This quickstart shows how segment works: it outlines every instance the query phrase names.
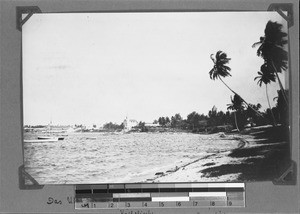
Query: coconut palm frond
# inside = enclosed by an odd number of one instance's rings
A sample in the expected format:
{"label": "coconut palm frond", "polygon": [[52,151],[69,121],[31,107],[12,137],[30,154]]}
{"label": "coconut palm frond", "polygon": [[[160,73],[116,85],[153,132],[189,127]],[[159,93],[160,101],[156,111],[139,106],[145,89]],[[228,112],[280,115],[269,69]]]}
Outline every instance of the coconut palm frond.
{"label": "coconut palm frond", "polygon": [[260,37],[260,41],[259,42],[255,42],[252,46],[252,48],[255,48],[256,46],[264,44],[265,38],[266,37]]}
{"label": "coconut palm frond", "polygon": [[257,110],[258,110],[262,107],[260,103],[259,102],[256,106]]}
{"label": "coconut palm frond", "polygon": [[233,105],[231,104],[227,104],[228,108],[227,106],[227,110],[234,110]]}
{"label": "coconut palm frond", "polygon": [[255,47],[262,44],[262,42],[255,42],[252,46],[252,48],[256,48]]}
{"label": "coconut palm frond", "polygon": [[238,95],[236,93],[232,99],[232,95],[230,98],[231,100],[231,104],[227,104],[228,107],[226,108],[229,110],[233,110],[238,111],[244,109],[244,104],[242,98]]}
{"label": "coconut palm frond", "polygon": [[[224,65],[223,67],[226,69],[224,70],[231,71],[231,68],[227,66]],[[230,74],[229,73],[229,75],[230,75]]]}
{"label": "coconut palm frond", "polygon": [[257,83],[261,88],[262,82],[261,76],[258,76],[254,78],[254,82],[256,79],[260,79],[257,81]]}
{"label": "coconut palm frond", "polygon": [[218,76],[227,77],[227,76],[231,76],[231,75],[228,71],[228,70],[224,68],[220,68],[222,69],[219,69]]}
{"label": "coconut palm frond", "polygon": [[210,70],[209,73],[210,79],[214,79],[213,80],[215,79],[214,74],[215,68],[214,68]]}
{"label": "coconut palm frond", "polygon": [[210,57],[213,62],[214,63],[215,63],[215,59],[213,57],[214,54],[211,54]]}
{"label": "coconut palm frond", "polygon": [[[254,47],[260,44],[257,50],[257,55],[265,60],[266,66],[260,70],[263,72],[264,76],[262,81],[275,81],[274,73],[275,73],[282,91],[283,87],[278,74],[282,72],[282,70],[287,70],[288,66],[288,54],[284,47],[288,42],[287,38],[288,34],[282,31],[283,25],[279,23],[271,21],[267,22],[264,32],[264,37],[260,37],[260,41],[255,43],[251,46]],[[287,103],[286,95],[284,95],[286,103]],[[267,71],[262,70],[264,69]]]}
{"label": "coconut palm frond", "polygon": [[216,79],[220,77],[220,76],[222,77],[231,76],[230,72],[231,68],[225,65],[228,64],[230,60],[230,58],[227,58],[227,54],[226,53],[221,51],[217,51],[216,55],[215,53],[215,58],[213,58],[213,54],[210,55],[210,57],[214,63],[214,68],[209,72],[211,79]]}
{"label": "coconut palm frond", "polygon": [[282,24],[276,22],[268,21],[268,22],[265,29],[265,36],[266,40],[267,40],[271,43],[279,45],[278,44],[286,43],[284,42],[287,41],[287,38],[286,38],[288,34],[282,31]]}
{"label": "coconut palm frond", "polygon": [[258,76],[254,78],[254,81],[258,79],[257,85],[262,86],[262,83],[267,84],[272,83],[270,82],[275,82],[276,78],[276,77],[272,69],[270,69],[270,65],[268,63],[264,63],[261,67],[261,69],[258,73],[257,71],[258,75]]}
{"label": "coconut palm frond", "polygon": [[214,67],[214,68],[210,70],[209,75],[211,80],[212,79],[213,80],[218,79],[219,76],[218,71],[216,67]]}
{"label": "coconut palm frond", "polygon": [[260,78],[260,76],[256,76],[254,79],[254,81],[259,78]]}

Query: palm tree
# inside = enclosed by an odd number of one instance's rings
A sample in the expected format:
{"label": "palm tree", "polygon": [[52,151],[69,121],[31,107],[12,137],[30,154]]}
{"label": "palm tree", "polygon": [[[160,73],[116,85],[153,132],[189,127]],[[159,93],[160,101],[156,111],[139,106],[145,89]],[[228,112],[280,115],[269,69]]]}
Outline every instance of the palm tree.
{"label": "palm tree", "polygon": [[227,58],[227,54],[225,52],[219,51],[218,51],[215,56],[215,58],[213,58],[213,54],[209,55],[212,60],[214,64],[214,66],[209,73],[211,80],[220,79],[227,88],[233,93],[241,98],[241,100],[255,112],[262,117],[263,117],[258,111],[253,108],[239,95],[234,91],[223,81],[222,77],[224,78],[228,76],[231,76],[230,72],[231,70],[232,69],[225,64],[228,64],[231,59],[229,58]]}
{"label": "palm tree", "polygon": [[[257,121],[256,114],[250,107],[247,107],[245,114],[250,121],[251,122]],[[249,104],[249,106],[252,106],[252,108],[256,109],[258,112],[261,107],[261,104],[259,103],[255,104],[257,105],[253,104]]]}
{"label": "palm tree", "polygon": [[[281,81],[278,75],[278,73],[282,73],[282,70],[286,70],[288,66],[287,67],[288,53],[283,49],[287,42],[287,33],[283,32],[282,31],[282,25],[276,22],[268,21],[264,33],[265,33],[264,37],[260,37],[260,41],[253,44],[252,46],[253,48],[258,45],[260,45],[257,51],[257,55],[263,58],[266,64],[268,64],[270,68],[270,72],[275,73],[276,76],[278,80],[279,84],[281,90],[284,91]],[[287,105],[288,104],[286,94],[284,94],[284,98]]]}
{"label": "palm tree", "polygon": [[238,127],[237,121],[236,112],[240,111],[244,108],[243,104],[243,100],[239,95],[235,94],[233,100],[231,96],[231,104],[227,104],[227,110],[231,110],[234,111],[234,115],[236,128],[239,132],[240,131]]}
{"label": "palm tree", "polygon": [[273,123],[275,127],[276,125],[276,121],[271,107],[268,94],[268,90],[267,85],[273,81],[274,83],[275,81],[275,74],[271,72],[270,71],[269,65],[266,63],[264,63],[261,67],[261,71],[258,72],[258,75],[260,76],[255,77],[254,80],[258,79],[258,80],[257,84],[261,87],[263,83],[265,84],[266,88],[266,94],[268,103],[271,113],[273,119]]}
{"label": "palm tree", "polygon": [[220,79],[227,88],[235,94],[236,94],[222,79],[221,77],[225,77],[230,76],[232,75],[229,73],[231,70],[231,68],[225,65],[228,64],[231,59],[229,58],[227,58],[227,54],[225,52],[219,51],[218,51],[215,56],[215,60],[212,53],[210,56],[214,64],[214,66],[213,68],[209,73],[211,80]]}

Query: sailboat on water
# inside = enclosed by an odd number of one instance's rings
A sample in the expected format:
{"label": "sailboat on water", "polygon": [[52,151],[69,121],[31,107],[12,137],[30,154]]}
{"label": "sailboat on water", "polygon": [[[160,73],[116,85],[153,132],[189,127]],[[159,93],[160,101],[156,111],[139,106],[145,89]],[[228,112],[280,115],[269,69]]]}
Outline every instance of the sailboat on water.
{"label": "sailboat on water", "polygon": [[38,140],[46,140],[54,142],[60,140],[64,140],[64,137],[60,137],[53,135],[51,130],[52,122],[50,122],[50,124],[48,126],[48,134],[46,135],[38,136]]}
{"label": "sailboat on water", "polygon": [[53,135],[53,132],[51,130],[51,123],[52,125],[51,121],[50,124],[48,126],[47,131],[43,131],[48,133],[44,135],[42,135],[37,137],[37,139],[24,140],[25,143],[49,143],[56,142],[60,140],[64,140],[64,137],[60,137]]}
{"label": "sailboat on water", "polygon": [[57,137],[53,136],[38,136],[37,139],[32,139],[24,140],[25,143],[48,143],[57,142],[59,140],[63,140],[64,138]]}
{"label": "sailboat on water", "polygon": [[49,136],[38,136],[38,139],[43,140],[49,140],[53,141],[64,140],[64,137]]}
{"label": "sailboat on water", "polygon": [[24,140],[25,143],[49,143],[56,142],[60,140],[64,140],[64,137],[59,137],[55,135],[53,135],[53,131],[52,133],[51,128],[52,123],[51,121],[47,128],[47,130],[43,131],[47,133],[48,134],[42,135],[37,137],[37,139],[34,139]]}

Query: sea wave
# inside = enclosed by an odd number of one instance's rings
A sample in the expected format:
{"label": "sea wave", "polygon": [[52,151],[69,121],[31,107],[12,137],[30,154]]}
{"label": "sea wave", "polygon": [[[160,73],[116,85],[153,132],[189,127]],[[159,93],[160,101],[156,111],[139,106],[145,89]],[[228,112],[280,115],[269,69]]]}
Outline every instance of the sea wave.
{"label": "sea wave", "polygon": [[[58,184],[65,183],[69,184],[92,183],[118,183],[147,182],[147,178],[151,178],[155,173],[183,165],[198,159],[218,150],[219,151],[229,150],[236,146],[236,141],[220,139],[218,136],[193,134],[191,133],[141,133],[121,134],[115,135],[108,133],[73,133],[66,136],[64,140],[50,143],[24,143],[24,162],[26,171],[32,175],[40,184]],[[33,138],[37,136],[28,134],[25,138]],[[184,182],[182,181],[168,181],[171,182]]]}

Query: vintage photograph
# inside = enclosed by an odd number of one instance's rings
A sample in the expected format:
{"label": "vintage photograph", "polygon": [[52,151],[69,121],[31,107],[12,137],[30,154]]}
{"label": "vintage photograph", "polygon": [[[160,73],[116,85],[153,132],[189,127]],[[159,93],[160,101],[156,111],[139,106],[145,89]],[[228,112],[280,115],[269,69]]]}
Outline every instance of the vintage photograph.
{"label": "vintage photograph", "polygon": [[26,184],[84,184],[107,183],[199,182],[242,182],[271,181],[279,177],[290,162],[289,117],[289,91],[288,28],[286,20],[276,12],[138,12],[112,13],[35,13],[22,25],[22,65],[23,141],[25,171],[32,177]]}

